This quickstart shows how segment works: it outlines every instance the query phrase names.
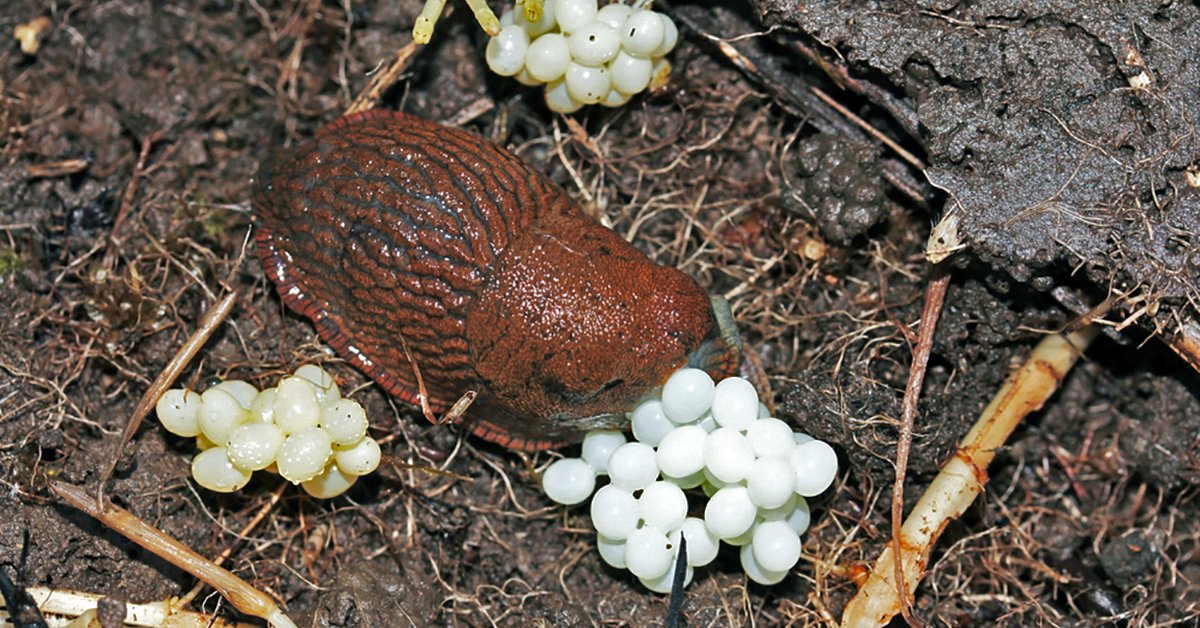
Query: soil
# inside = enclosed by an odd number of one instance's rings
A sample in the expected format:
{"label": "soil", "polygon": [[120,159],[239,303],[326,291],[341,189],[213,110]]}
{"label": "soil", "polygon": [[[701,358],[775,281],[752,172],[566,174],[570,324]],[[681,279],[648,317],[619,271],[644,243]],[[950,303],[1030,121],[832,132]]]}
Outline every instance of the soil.
{"label": "soil", "polygon": [[[851,575],[870,563],[887,540],[899,410],[929,266],[923,255],[932,222],[957,211],[966,250],[958,253],[924,388],[905,495],[911,505],[1010,371],[1040,337],[1111,295],[1120,296],[1115,322],[1153,302],[1134,324],[1102,336],[1047,406],[1020,427],[992,465],[985,495],[941,538],[916,599],[915,615],[937,625],[1140,625],[1200,617],[1200,377],[1161,343],[1158,334],[1197,314],[1199,191],[1187,181],[1200,145],[1197,138],[1200,26],[1195,3],[914,3],[904,12],[871,3],[764,1],[735,10],[718,3],[667,7],[684,30],[669,85],[619,111],[593,110],[568,118],[549,114],[537,92],[485,72],[482,33],[456,2],[383,105],[462,125],[513,149],[654,259],[678,266],[730,301],[744,336],[777,390],[778,415],[836,446],[845,465],[836,485],[813,503],[813,522],[797,572],[776,588],[747,584],[729,550],[688,589],[682,614],[690,625],[827,625],[856,591]],[[0,34],[44,15],[50,22],[34,55],[7,39],[0,49],[0,496],[0,568],[13,574],[30,533],[24,583],[104,593],[117,603],[184,595],[196,581],[52,497],[46,483],[54,478],[94,488],[139,397],[225,287],[239,290],[236,309],[179,381],[201,387],[214,378],[242,377],[264,387],[302,363],[321,362],[363,403],[392,463],[341,498],[322,503],[264,476],[236,495],[213,495],[189,481],[192,443],[165,433],[150,417],[126,449],[106,494],[207,557],[231,550],[226,566],[279,599],[304,626],[663,624],[668,602],[598,560],[584,508],[555,508],[539,493],[535,473],[551,456],[521,456],[426,422],[418,411],[392,399],[321,345],[310,322],[287,312],[247,248],[250,178],[271,147],[294,145],[343,111],[377,67],[407,42],[420,2],[41,2],[9,0],[0,13]],[[819,88],[929,165],[927,183],[921,171],[811,96]],[[204,588],[193,607],[239,618],[220,597]],[[750,64],[736,62],[706,34],[725,38]],[[242,539],[238,533],[265,507],[267,515]]]}

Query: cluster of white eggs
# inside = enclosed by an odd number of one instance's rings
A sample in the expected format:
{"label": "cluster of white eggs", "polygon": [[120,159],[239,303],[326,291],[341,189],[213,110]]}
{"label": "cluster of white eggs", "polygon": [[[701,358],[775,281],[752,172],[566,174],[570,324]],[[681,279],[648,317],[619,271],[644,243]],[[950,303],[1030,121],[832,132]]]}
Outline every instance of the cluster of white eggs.
{"label": "cluster of white eggs", "polygon": [[328,499],[345,492],[362,476],[375,471],[381,460],[380,445],[367,434],[368,422],[363,408],[356,401],[342,398],[333,377],[316,365],[306,365],[281,380],[277,387],[260,391],[247,381],[226,380],[199,393],[186,389],[171,389],[162,396],[156,407],[159,420],[168,431],[184,437],[196,437],[200,453],[193,459],[192,474],[197,483],[211,491],[234,492],[246,485],[254,471],[268,470],[302,486],[313,497]]}
{"label": "cluster of white eggs", "polygon": [[[751,383],[736,376],[716,383],[702,370],[684,369],[674,373],[662,389],[661,397],[643,402],[630,414],[634,443],[617,431],[594,431],[585,436],[581,457],[557,460],[543,473],[543,487],[550,499],[565,504],[578,504],[592,494],[598,475],[607,475],[611,482],[594,493],[590,508],[601,558],[613,567],[631,571],[649,590],[669,593],[681,533],[686,540],[686,583],[692,579],[693,569],[714,561],[721,541],[739,548],[742,567],[753,581],[769,585],[781,581],[801,557],[801,535],[809,525],[808,497],[820,494],[832,483],[837,471],[837,455],[827,443],[793,431],[785,422],[770,417]],[[699,488],[708,498],[701,517],[690,516],[687,490]]]}
{"label": "cluster of white eggs", "polygon": [[546,0],[539,20],[529,21],[522,1],[518,0],[514,10],[502,14],[500,33],[489,41],[485,56],[489,68],[501,76],[512,76],[525,85],[545,85],[545,99],[548,107],[555,112],[570,113],[590,104],[618,107],[649,86],[664,81],[671,67],[663,57],[674,48],[678,38],[678,29],[669,16],[647,9],[636,9],[618,1],[599,8],[597,0]]}

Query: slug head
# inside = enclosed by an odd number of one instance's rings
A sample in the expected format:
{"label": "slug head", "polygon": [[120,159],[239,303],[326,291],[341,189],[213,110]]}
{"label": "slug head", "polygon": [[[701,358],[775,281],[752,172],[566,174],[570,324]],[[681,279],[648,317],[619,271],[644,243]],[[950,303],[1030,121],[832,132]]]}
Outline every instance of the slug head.
{"label": "slug head", "polygon": [[494,428],[496,439],[510,447],[525,448],[524,442],[578,440],[587,430],[620,425],[639,400],[684,365],[704,368],[717,378],[736,373],[740,363],[740,344],[724,301],[713,302],[694,280],[678,270],[656,264],[615,234],[582,215],[556,215],[513,242],[468,312],[466,332],[475,369],[488,395],[469,411],[485,433]]}

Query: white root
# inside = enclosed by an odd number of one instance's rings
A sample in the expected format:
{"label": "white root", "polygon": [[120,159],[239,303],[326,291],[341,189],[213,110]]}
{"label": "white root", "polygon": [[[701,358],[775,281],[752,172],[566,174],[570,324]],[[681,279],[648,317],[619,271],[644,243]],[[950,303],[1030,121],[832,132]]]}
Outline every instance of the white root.
{"label": "white root", "polygon": [[1011,375],[994,397],[970,431],[962,440],[954,456],[941,470],[904,522],[900,532],[901,564],[904,585],[903,598],[894,580],[896,559],[891,541],[885,545],[868,578],[844,610],[841,626],[849,627],[883,626],[900,613],[905,599],[911,602],[915,588],[923,576],[933,545],[947,524],[961,515],[980,493],[987,481],[987,468],[997,451],[1024,417],[1041,408],[1099,331],[1093,325],[1066,336],[1055,334],[1042,339],[1021,369]]}
{"label": "white root", "polygon": [[[174,628],[250,628],[249,624],[227,622],[212,616],[182,609],[175,599],[171,599],[139,604],[127,602],[124,624],[130,626],[156,628],[166,626]],[[95,593],[53,589],[45,587],[27,587],[26,590],[37,604],[47,623],[52,628],[68,626],[82,618],[86,620],[89,614],[94,614],[100,601],[105,595]],[[10,618],[4,610],[0,611],[0,624],[4,624]],[[0,609],[4,607],[0,598]]]}

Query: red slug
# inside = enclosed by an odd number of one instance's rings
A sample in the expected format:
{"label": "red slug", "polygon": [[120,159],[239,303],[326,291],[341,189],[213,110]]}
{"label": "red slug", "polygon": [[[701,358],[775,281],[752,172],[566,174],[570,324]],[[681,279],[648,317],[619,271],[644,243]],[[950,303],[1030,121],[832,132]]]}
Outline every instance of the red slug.
{"label": "red slug", "polygon": [[274,155],[259,171],[253,203],[257,221],[257,253],[289,307],[312,319],[322,339],[394,395],[419,404],[418,388],[405,345],[419,368],[433,411],[444,412],[468,389],[479,394],[463,419],[478,436],[518,450],[540,450],[579,439],[587,430],[624,424],[624,413],[677,369],[687,365],[704,368],[716,377],[737,373],[741,348],[724,301],[710,298],[695,281],[678,270],[656,264],[589,216],[560,188],[511,153],[471,133],[395,112],[371,111],[342,118],[319,130],[313,140]]}

